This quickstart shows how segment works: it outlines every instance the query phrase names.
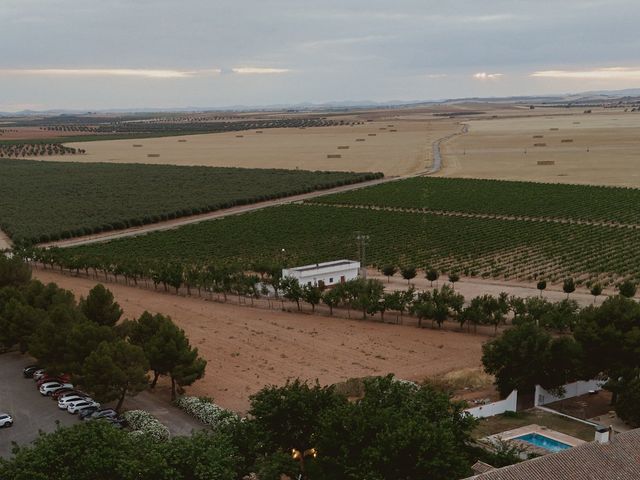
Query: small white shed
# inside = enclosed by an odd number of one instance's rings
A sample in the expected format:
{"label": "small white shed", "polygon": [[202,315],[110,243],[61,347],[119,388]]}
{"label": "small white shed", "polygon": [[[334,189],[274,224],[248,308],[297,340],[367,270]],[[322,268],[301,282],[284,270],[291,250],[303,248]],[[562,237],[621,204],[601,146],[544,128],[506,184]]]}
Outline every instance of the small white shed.
{"label": "small white shed", "polygon": [[323,287],[330,287],[357,278],[360,270],[360,262],[348,260],[338,260],[334,261],[303,266],[282,270],[282,274],[283,278],[289,277],[296,278],[301,285],[311,285]]}

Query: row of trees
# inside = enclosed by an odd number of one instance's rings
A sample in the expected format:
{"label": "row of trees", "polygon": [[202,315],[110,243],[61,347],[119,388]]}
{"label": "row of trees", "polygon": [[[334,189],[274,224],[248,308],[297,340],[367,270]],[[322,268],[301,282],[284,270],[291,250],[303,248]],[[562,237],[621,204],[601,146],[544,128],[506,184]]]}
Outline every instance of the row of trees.
{"label": "row of trees", "polygon": [[199,432],[187,437],[175,437],[167,442],[155,442],[143,436],[132,436],[101,422],[87,422],[41,436],[32,447],[18,448],[10,460],[0,459],[0,477],[9,480],[44,480],[114,478],[125,480],[239,479],[248,477],[264,480],[287,478],[327,479],[419,479],[446,480],[471,475],[470,465],[479,457],[471,447],[470,433],[477,421],[464,413],[464,403],[450,401],[448,395],[429,386],[421,387],[386,376],[365,380],[364,396],[352,402],[333,388],[293,381],[281,387],[266,387],[251,398],[251,407],[247,419],[232,419],[216,431]]}
{"label": "row of trees", "polygon": [[86,297],[77,302],[71,292],[61,289],[54,284],[45,285],[30,278],[30,269],[17,258],[9,259],[0,255],[0,344],[4,350],[16,348],[35,357],[39,365],[54,374],[66,373],[72,375],[72,381],[86,390],[102,402],[117,400],[117,409],[121,408],[126,395],[133,395],[149,387],[148,371],[154,372],[151,387],[155,386],[159,376],[166,375],[171,379],[173,399],[181,386],[189,385],[204,375],[206,362],[198,356],[197,349],[191,347],[185,334],[167,317],[145,313],[138,319],[119,322],[123,311],[114,300],[112,293],[101,285],[96,285]]}
{"label": "row of trees", "polygon": [[[514,388],[530,392],[537,383],[548,389],[556,389],[571,381],[600,377],[609,378],[606,388],[612,391],[614,404],[619,416],[633,426],[640,426],[640,314],[640,304],[622,295],[616,295],[607,299],[599,306],[592,305],[580,310],[559,310],[553,314],[543,313],[540,317],[548,320],[552,326],[559,320],[568,326],[560,335],[551,333],[542,322],[522,322],[483,346],[483,363],[487,372],[495,375],[498,388],[504,396]],[[564,308],[570,307],[566,302]]]}
{"label": "row of trees", "polygon": [[[503,293],[497,296],[483,295],[466,302],[464,297],[453,289],[459,278],[455,273],[449,275],[449,285],[422,292],[410,287],[406,290],[386,292],[383,283],[376,279],[356,279],[326,289],[319,286],[302,285],[294,278],[282,278],[280,265],[276,263],[258,263],[253,265],[252,272],[247,273],[237,266],[229,265],[220,266],[200,264],[186,265],[162,262],[146,265],[141,263],[101,264],[96,260],[89,266],[81,256],[64,256],[63,251],[56,249],[24,251],[25,256],[34,258],[53,269],[57,263],[60,269],[67,269],[107,280],[112,276],[117,280],[122,278],[127,284],[152,283],[155,288],[178,292],[184,288],[189,296],[197,291],[199,295],[213,297],[227,301],[229,296],[237,296],[239,301],[248,298],[252,301],[261,297],[267,298],[269,302],[289,300],[301,311],[303,302],[308,304],[314,313],[319,304],[325,304],[332,316],[335,308],[344,308],[351,317],[351,310],[360,311],[363,319],[378,314],[383,322],[388,312],[395,312],[397,322],[402,322],[405,314],[413,316],[421,328],[426,320],[440,328],[447,319],[457,322],[461,329],[476,330],[479,325],[493,326],[495,331],[510,320],[515,324],[531,321],[549,330],[563,332],[571,330],[579,308],[576,302],[569,299],[555,303],[542,298],[529,297],[525,299]],[[426,277],[433,282],[439,279],[439,272],[427,268]],[[409,279],[415,278],[416,270],[413,266],[401,269]],[[385,266],[382,273],[393,274]]]}
{"label": "row of trees", "polygon": [[68,155],[83,154],[87,152],[83,149],[78,149],[70,147],[67,147],[59,143],[19,143],[15,144],[8,144],[0,145],[0,157],[15,158],[51,155]]}

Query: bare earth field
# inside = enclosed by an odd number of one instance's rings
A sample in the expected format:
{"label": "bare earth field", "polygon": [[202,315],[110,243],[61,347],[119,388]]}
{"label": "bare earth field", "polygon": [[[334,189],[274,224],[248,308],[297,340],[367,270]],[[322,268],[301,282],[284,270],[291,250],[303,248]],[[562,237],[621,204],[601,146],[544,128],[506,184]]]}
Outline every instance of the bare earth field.
{"label": "bare earth field", "polygon": [[[145,310],[169,315],[186,333],[208,363],[206,377],[187,390],[190,395],[211,395],[218,404],[242,413],[249,406],[249,396],[269,384],[281,385],[289,378],[318,379],[321,384],[329,384],[355,377],[393,373],[400,378],[419,381],[429,376],[480,366],[481,346],[487,337],[476,335],[386,324],[256,309],[216,303],[194,298],[182,297],[119,285],[108,284],[129,319],[138,316]],[[55,282],[79,296],[88,294],[95,281],[36,270],[34,276],[44,282]]]}
{"label": "bare earth field", "polygon": [[[260,133],[252,131],[221,133],[131,140],[111,140],[66,144],[71,147],[85,149],[88,154],[71,158],[67,156],[39,157],[44,160],[122,163],[138,163],[292,169],[383,172],[388,176],[399,176],[423,171],[432,164],[432,143],[437,139],[460,130],[457,121],[443,118],[429,120],[411,121],[375,121],[353,126],[320,127],[301,129],[265,129]],[[328,158],[328,155],[339,155],[340,158]]]}
{"label": "bare earth field", "polygon": [[[584,114],[581,109],[572,109],[569,114],[558,114],[558,109],[554,109],[552,115],[545,109],[535,109],[531,116],[518,118],[489,118],[465,121],[469,128],[469,134],[456,137],[442,145],[444,168],[439,175],[457,177],[498,179],[640,187],[640,113],[609,109],[601,109],[591,114]],[[540,166],[538,162],[555,162]]]}

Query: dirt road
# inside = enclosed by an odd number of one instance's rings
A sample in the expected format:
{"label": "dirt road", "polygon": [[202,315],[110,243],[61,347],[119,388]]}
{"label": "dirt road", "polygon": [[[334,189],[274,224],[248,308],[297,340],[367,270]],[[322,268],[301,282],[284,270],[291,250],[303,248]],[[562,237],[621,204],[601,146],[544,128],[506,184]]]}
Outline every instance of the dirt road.
{"label": "dirt road", "polygon": [[[470,367],[480,367],[481,345],[488,337],[459,332],[441,331],[411,327],[235,306],[118,285],[108,284],[129,319],[138,316],[145,310],[169,315],[186,333],[208,363],[207,376],[188,389],[188,394],[212,396],[219,405],[244,413],[249,404],[249,396],[269,384],[283,384],[287,378],[318,379],[322,385],[357,377],[393,373],[401,378],[419,381],[429,376]],[[34,276],[44,282],[55,282],[79,296],[86,295],[96,281],[63,275],[48,271],[35,270]]]}

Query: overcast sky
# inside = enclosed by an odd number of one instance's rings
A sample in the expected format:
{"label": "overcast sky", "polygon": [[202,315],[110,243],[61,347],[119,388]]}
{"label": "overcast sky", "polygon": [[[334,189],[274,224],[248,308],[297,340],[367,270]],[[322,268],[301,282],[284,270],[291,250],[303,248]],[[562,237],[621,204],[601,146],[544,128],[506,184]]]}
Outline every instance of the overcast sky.
{"label": "overcast sky", "polygon": [[161,0],[0,0],[0,110],[66,108],[207,107],[357,100],[385,101],[573,92],[640,87],[640,36],[638,32],[640,0]]}

